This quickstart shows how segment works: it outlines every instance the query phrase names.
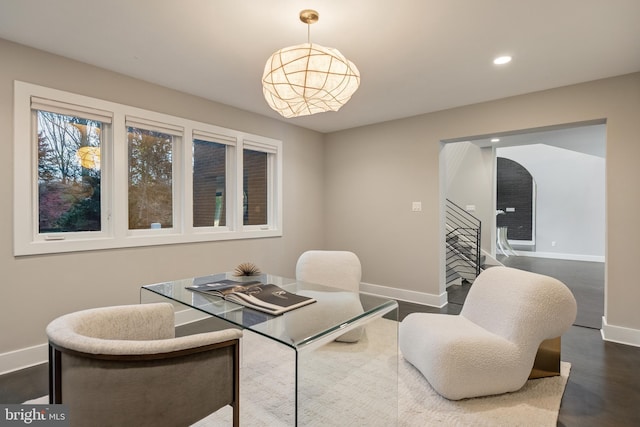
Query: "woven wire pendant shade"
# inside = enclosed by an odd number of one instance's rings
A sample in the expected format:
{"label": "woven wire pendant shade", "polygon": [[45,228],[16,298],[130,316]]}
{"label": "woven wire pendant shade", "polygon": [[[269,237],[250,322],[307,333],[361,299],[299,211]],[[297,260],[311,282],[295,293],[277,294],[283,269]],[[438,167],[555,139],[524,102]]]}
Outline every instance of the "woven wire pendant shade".
{"label": "woven wire pendant shade", "polygon": [[308,115],[329,111],[337,111],[348,101],[359,86],[360,80],[359,72],[355,65],[344,57],[338,50],[321,46],[316,44],[307,43],[284,48],[274,53],[267,61],[262,79],[264,96],[269,106],[286,118]]}

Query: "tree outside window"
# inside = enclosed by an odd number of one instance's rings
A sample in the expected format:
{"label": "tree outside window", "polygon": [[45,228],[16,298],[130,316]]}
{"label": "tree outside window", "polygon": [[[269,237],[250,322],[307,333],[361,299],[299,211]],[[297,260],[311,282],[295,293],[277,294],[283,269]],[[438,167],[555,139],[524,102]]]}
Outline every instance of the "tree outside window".
{"label": "tree outside window", "polygon": [[278,237],[282,236],[282,141],[193,120],[22,82],[14,81],[14,115],[13,222],[14,256],[201,242]]}
{"label": "tree outside window", "polygon": [[129,229],[149,229],[153,223],[159,224],[163,228],[171,228],[173,224],[172,154],[173,142],[173,135],[132,127],[128,127],[129,179],[128,191],[129,217]]}
{"label": "tree outside window", "polygon": [[43,111],[37,111],[38,173],[38,215],[39,233],[101,231],[101,190],[100,153],[102,123],[78,117]]}

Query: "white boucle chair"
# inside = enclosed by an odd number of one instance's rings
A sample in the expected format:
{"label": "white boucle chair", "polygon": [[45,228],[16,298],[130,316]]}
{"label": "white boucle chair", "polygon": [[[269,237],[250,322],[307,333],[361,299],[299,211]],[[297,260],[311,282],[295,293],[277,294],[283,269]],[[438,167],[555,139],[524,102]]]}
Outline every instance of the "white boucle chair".
{"label": "white boucle chair", "polygon": [[233,406],[233,425],[239,426],[239,341],[243,332],[234,328],[179,337],[175,338],[174,309],[169,302],[96,308],[64,315],[52,321],[46,329],[49,341],[49,403],[68,405],[70,426],[116,425],[121,426],[173,426],[190,425],[227,405]]}
{"label": "white boucle chair", "polygon": [[[338,310],[341,316],[356,316],[364,312],[363,308],[358,295],[362,275],[361,262],[355,253],[347,251],[310,250],[303,253],[298,259],[296,266],[296,277],[298,281],[323,285],[345,290],[348,292],[329,294],[303,290],[297,293],[312,297],[318,301],[306,307],[304,314],[308,319],[316,319],[315,322],[321,322],[323,318],[329,322],[330,316],[324,315],[329,310]],[[357,342],[362,336],[364,328],[358,327],[340,336],[336,341],[349,342]],[[304,325],[289,322],[289,330],[296,330],[295,334],[300,336],[304,329]]]}
{"label": "white boucle chair", "polygon": [[576,318],[577,304],[571,292],[562,282],[550,277],[506,267],[492,267],[482,272],[473,283],[459,315],[416,313],[409,314],[399,325],[399,344],[403,357],[420,371],[435,390],[445,398],[453,400],[512,392],[520,389],[526,382],[532,369],[538,348],[543,341],[558,337],[568,330]]}

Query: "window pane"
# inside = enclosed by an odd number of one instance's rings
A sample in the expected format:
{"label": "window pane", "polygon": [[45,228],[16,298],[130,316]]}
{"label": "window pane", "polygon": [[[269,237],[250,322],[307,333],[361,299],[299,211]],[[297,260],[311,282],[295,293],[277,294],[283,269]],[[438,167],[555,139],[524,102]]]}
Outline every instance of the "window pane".
{"label": "window pane", "polygon": [[268,154],[263,152],[245,149],[243,152],[243,225],[263,225],[268,223],[267,212],[267,177],[267,164]]}
{"label": "window pane", "polygon": [[169,228],[173,227],[172,218],[173,195],[172,188],[172,150],[173,136],[168,134],[128,126],[129,172],[128,198],[129,210],[129,229],[149,229],[153,223],[163,228]]}
{"label": "window pane", "polygon": [[37,110],[38,166],[38,215],[39,233],[94,231],[101,231],[101,186],[100,155],[102,123],[77,117]]}
{"label": "window pane", "polygon": [[193,227],[226,226],[226,145],[197,139],[193,143]]}

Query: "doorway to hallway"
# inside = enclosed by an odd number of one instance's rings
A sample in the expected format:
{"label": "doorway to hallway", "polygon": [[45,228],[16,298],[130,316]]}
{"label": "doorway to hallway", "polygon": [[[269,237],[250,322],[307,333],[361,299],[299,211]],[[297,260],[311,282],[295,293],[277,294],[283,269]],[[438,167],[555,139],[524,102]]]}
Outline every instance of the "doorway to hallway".
{"label": "doorway to hallway", "polygon": [[[484,252],[506,265],[555,277],[567,284],[574,294],[578,303],[577,325],[600,329],[604,313],[605,227],[604,217],[605,189],[604,165],[605,161],[606,129],[604,123],[585,126],[528,132],[498,136],[499,142],[491,142],[492,136],[476,137],[446,141],[442,151],[443,172],[445,187],[441,203],[447,198],[467,209],[482,220],[482,247]],[[533,221],[531,240],[521,237],[511,242],[518,256],[496,256],[497,194],[497,154],[524,165],[532,174],[536,183],[533,195]]]}

